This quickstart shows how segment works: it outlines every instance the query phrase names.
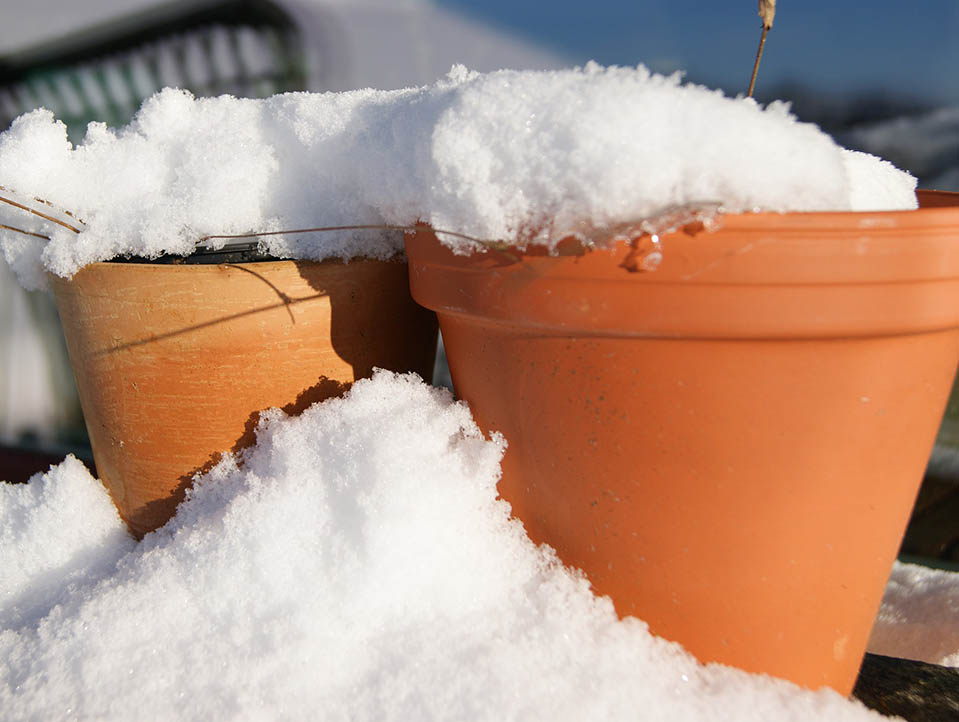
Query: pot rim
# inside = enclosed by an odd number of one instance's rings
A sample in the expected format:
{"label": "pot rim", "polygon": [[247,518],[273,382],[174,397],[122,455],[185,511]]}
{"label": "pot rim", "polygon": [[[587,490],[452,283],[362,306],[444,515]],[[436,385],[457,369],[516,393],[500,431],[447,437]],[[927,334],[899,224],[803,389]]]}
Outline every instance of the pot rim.
{"label": "pot rim", "polygon": [[955,229],[959,221],[959,192],[920,189],[916,191],[919,207],[914,209],[875,211],[805,211],[775,212],[766,211],[720,214],[718,220],[718,227],[746,231],[773,223],[778,227],[779,232],[809,232],[815,230],[828,233],[890,229],[907,229],[917,225],[933,228]]}
{"label": "pot rim", "polygon": [[[712,338],[805,338],[878,336],[959,328],[959,193],[921,193],[924,208],[906,211],[726,215],[718,227],[706,230],[701,224],[659,237],[659,246],[651,246],[649,236],[576,255],[553,256],[510,248],[457,255],[441,244],[428,227],[421,227],[406,243],[414,299],[436,312],[472,316],[492,322],[549,330],[553,333]],[[662,261],[651,270],[642,270],[642,261],[656,252]]]}
{"label": "pot rim", "polygon": [[[835,211],[782,213],[764,212],[720,215],[716,223],[708,227],[696,221],[676,231],[655,236],[659,246],[652,247],[649,234],[605,245],[576,247],[558,254],[548,254],[542,246],[495,245],[462,255],[453,251],[423,254],[422,234],[434,235],[429,226],[421,224],[417,233],[407,237],[407,245],[421,261],[466,270],[501,268],[516,264],[537,264],[536,274],[559,278],[575,267],[574,275],[634,283],[805,284],[863,283],[959,279],[959,192],[919,191],[922,207],[911,210],[864,212]],[[653,250],[663,255],[661,263],[644,268],[637,261]]]}

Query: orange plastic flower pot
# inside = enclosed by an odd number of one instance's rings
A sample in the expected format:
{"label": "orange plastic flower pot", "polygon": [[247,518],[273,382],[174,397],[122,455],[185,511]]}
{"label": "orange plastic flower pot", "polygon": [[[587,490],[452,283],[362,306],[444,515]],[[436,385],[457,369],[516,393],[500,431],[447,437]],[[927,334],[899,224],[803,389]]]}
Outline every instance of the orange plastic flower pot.
{"label": "orange plastic flower pot", "polygon": [[699,658],[778,676],[811,688],[828,685],[845,694],[851,690],[946,402],[959,358],[959,195],[923,196],[944,206],[903,212],[732,215],[713,232],[694,227],[661,237],[662,262],[654,271],[640,272],[649,238],[575,256],[553,256],[513,250],[454,256],[425,228],[407,239],[413,297],[438,313],[455,388],[484,429],[502,431],[508,442],[499,489],[534,541],[549,543],[566,563],[584,570],[598,593],[611,596],[619,613],[644,618],[654,633],[680,642]]}
{"label": "orange plastic flower pot", "polygon": [[98,472],[130,529],[139,537],[169,520],[195,474],[210,467],[226,451],[250,445],[259,411],[276,405],[291,413],[346,390],[354,380],[371,375],[373,367],[416,372],[430,380],[436,347],[436,319],[410,299],[406,263],[355,259],[351,263],[283,261],[224,265],[175,265],[99,263],[85,267],[70,280],[52,279]]}

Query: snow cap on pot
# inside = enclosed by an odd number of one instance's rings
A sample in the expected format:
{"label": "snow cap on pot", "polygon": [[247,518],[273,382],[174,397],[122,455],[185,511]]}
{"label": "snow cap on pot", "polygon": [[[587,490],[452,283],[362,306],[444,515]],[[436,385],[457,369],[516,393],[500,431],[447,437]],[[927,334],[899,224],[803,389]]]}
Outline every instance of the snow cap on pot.
{"label": "snow cap on pot", "polygon": [[[814,126],[797,121],[782,102],[764,108],[750,99],[736,98],[645,69],[589,66],[565,71],[473,73],[459,66],[433,85],[402,90],[286,95],[264,100],[193,97],[184,91],[166,90],[149,99],[129,126],[116,130],[94,122],[80,146],[71,146],[64,126],[43,109],[21,116],[0,138],[0,179],[6,197],[43,198],[55,207],[72,210],[79,232],[47,223],[23,229],[50,236],[50,240],[4,231],[3,253],[28,287],[44,285],[43,269],[67,277],[88,263],[126,255],[190,254],[205,237],[328,226],[425,223],[477,239],[552,244],[570,234],[588,238],[645,222],[648,229],[664,213],[691,206],[735,212],[759,209],[776,211],[914,208],[914,179],[874,158],[845,151]],[[333,232],[259,236],[261,247],[275,256],[309,258],[394,255],[402,246],[398,235],[356,229]],[[214,237],[203,242],[214,247],[227,241]]]}

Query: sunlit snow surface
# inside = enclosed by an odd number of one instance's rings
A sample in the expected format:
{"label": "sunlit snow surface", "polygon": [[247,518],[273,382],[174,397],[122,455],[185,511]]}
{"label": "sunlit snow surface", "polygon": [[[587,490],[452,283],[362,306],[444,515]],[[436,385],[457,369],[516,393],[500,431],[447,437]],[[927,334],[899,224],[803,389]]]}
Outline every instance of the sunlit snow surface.
{"label": "sunlit snow surface", "polygon": [[[28,287],[43,285],[43,268],[67,277],[87,263],[123,255],[188,254],[202,236],[364,224],[410,225],[419,221],[484,240],[555,243],[570,233],[614,228],[658,216],[678,206],[720,206],[728,212],[903,209],[915,208],[915,179],[867,154],[852,156],[812,124],[799,123],[782,102],[766,107],[639,68],[605,68],[592,64],[584,68],[549,72],[505,71],[479,75],[459,66],[432,85],[393,91],[362,90],[339,93],[285,95],[263,100],[224,98],[194,99],[186,92],[166,90],[148,100],[130,125],[117,131],[92,123],[82,144],[74,148],[67,139],[66,128],[44,110],[20,116],[0,138],[0,180],[27,201],[38,196],[84,220],[80,234],[21,214],[6,224],[53,235],[51,243],[8,231],[0,236],[4,256]],[[386,256],[401,250],[403,236],[353,232],[268,236],[261,240],[270,252],[283,257]]]}
{"label": "sunlit snow surface", "polygon": [[484,439],[464,405],[415,377],[378,372],[373,380],[357,382],[347,397],[314,406],[297,418],[269,415],[241,464],[230,458],[200,480],[172,522],[137,545],[127,535],[100,485],[72,458],[25,485],[0,485],[0,716],[5,720],[95,719],[232,720],[242,719],[475,720],[861,720],[879,717],[830,690],[807,692],[783,682],[714,665],[702,667],[675,645],[651,636],[639,619],[617,620],[609,600],[594,597],[584,579],[561,566],[549,549],[533,545],[495,492],[503,441]]}
{"label": "sunlit snow surface", "polygon": [[959,668],[959,573],[932,569],[921,566],[897,563],[893,569],[869,644],[869,652],[907,658]]}

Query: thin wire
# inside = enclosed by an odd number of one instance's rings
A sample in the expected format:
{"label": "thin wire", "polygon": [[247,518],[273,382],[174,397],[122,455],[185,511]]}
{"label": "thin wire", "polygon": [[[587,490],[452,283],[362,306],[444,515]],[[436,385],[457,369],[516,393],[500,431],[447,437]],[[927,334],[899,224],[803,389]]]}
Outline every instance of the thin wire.
{"label": "thin wire", "polygon": [[[215,239],[241,239],[315,232],[327,232],[347,230],[388,230],[412,232],[417,230],[417,226],[385,225],[377,224],[333,226],[237,234],[218,234],[202,236],[197,243],[201,243]],[[0,200],[68,228],[79,234],[81,231],[65,223],[10,200],[0,196]],[[440,229],[432,229],[434,233],[456,237],[483,245],[496,245],[492,242],[457,232]],[[6,230],[49,241],[51,236],[4,224],[0,224],[0,229]]]}
{"label": "thin wire", "polygon": [[[388,230],[412,232],[417,230],[417,226],[389,225],[385,224],[365,224],[361,225],[353,225],[331,226],[286,230],[263,232],[253,232],[241,234],[220,234],[203,236],[199,239],[200,243],[214,239],[238,239],[317,232],[326,232],[350,230]],[[482,244],[488,244],[488,241],[457,232],[439,229],[432,229],[434,233],[451,236]]]}

